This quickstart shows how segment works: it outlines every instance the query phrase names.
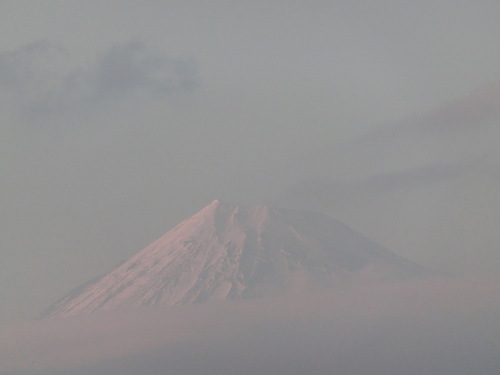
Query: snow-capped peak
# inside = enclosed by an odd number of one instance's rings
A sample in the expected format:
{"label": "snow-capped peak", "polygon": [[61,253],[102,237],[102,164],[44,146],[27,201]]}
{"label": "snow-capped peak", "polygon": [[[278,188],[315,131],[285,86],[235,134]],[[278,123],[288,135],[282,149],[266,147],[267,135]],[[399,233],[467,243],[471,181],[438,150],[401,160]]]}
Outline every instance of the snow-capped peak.
{"label": "snow-capped peak", "polygon": [[114,310],[125,306],[190,304],[209,301],[243,299],[280,294],[292,290],[298,285],[325,286],[341,283],[357,275],[368,272],[382,277],[413,276],[423,272],[422,268],[397,256],[339,222],[324,215],[308,211],[286,210],[267,205],[249,206],[237,206],[215,200],[199,212],[181,223],[128,260],[95,281],[88,283],[55,304],[46,313],[50,316],[67,316],[103,310]]}

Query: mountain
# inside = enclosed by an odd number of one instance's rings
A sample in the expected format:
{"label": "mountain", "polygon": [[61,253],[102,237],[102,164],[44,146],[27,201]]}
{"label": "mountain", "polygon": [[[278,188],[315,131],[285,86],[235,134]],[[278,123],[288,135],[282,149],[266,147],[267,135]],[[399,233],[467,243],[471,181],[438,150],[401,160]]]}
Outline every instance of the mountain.
{"label": "mountain", "polygon": [[184,221],[128,260],[98,279],[88,282],[57,302],[44,315],[49,317],[68,316],[118,309],[129,306],[156,305],[182,305],[212,301],[245,299],[271,296],[291,292],[298,289],[324,287],[370,279],[380,280],[419,276],[425,274],[425,270],[416,264],[398,256],[339,222],[322,214],[306,211],[290,210],[264,205],[246,207],[227,204],[216,200],[193,216]]}

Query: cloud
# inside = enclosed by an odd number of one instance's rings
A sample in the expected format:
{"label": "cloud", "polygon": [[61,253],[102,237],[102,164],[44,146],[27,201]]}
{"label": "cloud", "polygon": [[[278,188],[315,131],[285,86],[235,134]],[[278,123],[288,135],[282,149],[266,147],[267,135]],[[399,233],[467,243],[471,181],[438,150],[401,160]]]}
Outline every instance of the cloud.
{"label": "cloud", "polygon": [[29,375],[131,374],[185,373],[196,374],[250,374],[261,373],[294,374],[312,373],[321,375],[330,373],[369,375],[440,373],[459,375],[472,373],[495,374],[498,369],[498,348],[500,344],[500,298],[497,279],[461,278],[457,279],[433,279],[329,291],[270,300],[258,300],[216,305],[200,305],[169,310],[141,310],[68,319],[31,322],[0,329],[0,373],[8,375]]}
{"label": "cloud", "polygon": [[327,202],[333,199],[340,200],[362,196],[370,196],[402,191],[407,192],[425,186],[456,181],[466,176],[486,174],[498,175],[498,168],[487,164],[480,159],[476,159],[452,163],[435,163],[414,167],[369,175],[365,178],[353,181],[336,181],[324,176],[313,177],[305,179],[289,187],[277,200],[277,204],[286,204],[290,202]]}
{"label": "cloud", "polygon": [[448,136],[457,133],[471,131],[475,132],[482,129],[496,127],[497,125],[496,120],[500,118],[500,83],[496,83],[478,90],[467,96],[448,103],[437,108],[429,113],[404,119],[380,128],[375,129],[355,140],[356,145],[363,147],[371,143],[377,143],[389,141],[393,142],[402,138],[416,138],[442,136]]}
{"label": "cloud", "polygon": [[30,90],[35,90],[37,86],[41,86],[48,85],[50,80],[54,79],[53,74],[53,64],[67,57],[69,53],[61,47],[46,41],[39,41],[24,46],[16,50],[0,52],[0,90],[18,94],[26,93]]}
{"label": "cloud", "polygon": [[390,172],[373,175],[362,181],[357,184],[356,190],[366,191],[378,193],[386,192],[400,189],[407,190],[430,184],[452,181],[465,175],[466,174],[474,172],[476,163],[472,162],[460,162],[456,163],[446,164],[437,163]]}
{"label": "cloud", "polygon": [[188,91],[197,87],[196,69],[195,62],[191,59],[184,59],[168,58],[160,55],[156,55],[147,50],[143,43],[136,41],[132,41],[125,44],[118,44],[105,51],[95,63],[85,70],[78,70],[65,77],[66,85],[68,89],[88,86],[84,89],[89,100],[98,100],[109,97],[126,94],[135,91],[144,91],[154,95],[165,96],[182,91]]}
{"label": "cloud", "polygon": [[[500,118],[500,82],[476,91],[472,94],[449,103],[430,112],[397,121],[385,126],[379,126],[326,154],[332,161],[331,175],[310,176],[297,182],[289,187],[275,200],[277,204],[289,205],[301,201],[300,207],[312,207],[321,210],[330,203],[363,197],[377,197],[385,193],[415,193],[419,187],[435,187],[434,193],[441,194],[438,189],[445,184],[451,194],[467,190],[463,187],[465,183],[477,190],[488,190],[490,185],[498,183],[499,170],[498,155],[498,122]],[[342,174],[355,177],[340,178],[331,176]],[[471,198],[475,191],[469,188]]]}
{"label": "cloud", "polygon": [[67,51],[46,41],[41,41],[20,48],[17,50],[0,53],[0,89],[15,97],[22,113],[27,116],[49,115],[75,110],[87,109],[108,104],[113,101],[133,95],[147,95],[160,98],[165,98],[175,94],[191,91],[198,86],[197,68],[194,58],[173,58],[149,49],[140,41],[133,41],[114,45],[100,54],[93,63],[83,67],[71,65],[70,56]]}

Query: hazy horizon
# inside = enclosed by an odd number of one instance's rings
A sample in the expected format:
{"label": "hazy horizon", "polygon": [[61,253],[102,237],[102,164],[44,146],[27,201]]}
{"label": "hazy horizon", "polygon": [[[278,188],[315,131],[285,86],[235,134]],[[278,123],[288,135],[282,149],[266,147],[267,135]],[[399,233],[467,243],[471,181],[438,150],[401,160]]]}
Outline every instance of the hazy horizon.
{"label": "hazy horizon", "polygon": [[434,374],[467,375],[473,373],[495,375],[498,371],[498,348],[500,344],[500,297],[496,279],[455,278],[361,286],[345,290],[326,291],[273,298],[194,305],[171,309],[159,308],[146,308],[57,319],[24,322],[0,328],[0,373],[7,375],[28,375],[139,374],[152,375],[170,373],[208,374],[253,374],[257,373],[300,374],[306,372],[321,375],[334,373],[343,375]]}
{"label": "hazy horizon", "polygon": [[[457,321],[446,322],[446,308],[434,308],[434,286],[422,287],[422,294],[431,296],[422,303],[450,330],[432,337],[433,323],[422,322],[425,337],[441,343],[463,334],[464,343],[477,341],[483,349],[496,340],[497,330],[485,338],[486,327],[493,327],[497,310],[500,230],[500,50],[498,46],[500,3],[496,0],[458,1],[447,0],[311,1],[306,2],[260,1],[236,3],[223,0],[205,1],[30,1],[3,0],[0,18],[0,139],[2,182],[0,221],[0,327],[13,341],[3,343],[14,357],[25,352],[22,335],[47,328],[29,321],[73,288],[104,273],[216,199],[236,204],[270,203],[282,207],[319,211],[349,226],[398,255],[449,277],[457,308]],[[412,328],[400,337],[390,322],[388,331],[377,331],[374,315],[360,335],[377,340],[386,335],[418,349],[423,358],[433,358],[418,340],[419,318],[401,316]],[[473,301],[473,284],[481,295],[471,330],[455,335],[452,328],[466,321],[468,301]],[[381,358],[398,346],[392,343],[380,352],[362,349],[362,339],[351,343],[382,370]],[[54,354],[76,334],[61,328],[61,340],[54,344]],[[457,358],[464,347],[458,344],[442,357]],[[297,348],[283,347],[282,354],[301,350],[306,342],[298,340]],[[364,369],[346,365],[344,373],[363,373]],[[251,348],[267,340],[260,330]],[[23,371],[39,375],[51,370],[27,368]],[[315,321],[308,311],[298,320]],[[307,337],[315,336],[316,328],[306,327]],[[415,369],[422,360],[408,356]],[[266,322],[267,307],[262,305],[262,323]],[[479,364],[482,351],[472,355]],[[334,335],[322,338],[331,345]],[[109,370],[119,372],[123,362]],[[85,350],[74,355],[86,359]]]}

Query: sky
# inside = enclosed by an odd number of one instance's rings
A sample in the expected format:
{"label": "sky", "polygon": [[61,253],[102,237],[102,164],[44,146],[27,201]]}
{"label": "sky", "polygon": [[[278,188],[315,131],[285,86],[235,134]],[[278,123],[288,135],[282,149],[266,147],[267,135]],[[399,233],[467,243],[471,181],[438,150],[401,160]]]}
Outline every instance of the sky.
{"label": "sky", "polygon": [[237,204],[271,203],[279,206],[321,211],[345,223],[397,253],[443,274],[464,277],[486,277],[500,273],[500,189],[500,47],[500,4],[497,0],[337,1],[139,1],[19,1],[3,0],[0,16],[0,208],[0,324],[32,318],[74,287],[109,270],[215,199]]}

